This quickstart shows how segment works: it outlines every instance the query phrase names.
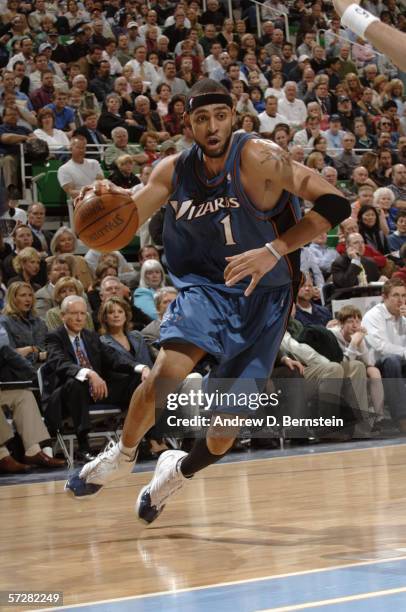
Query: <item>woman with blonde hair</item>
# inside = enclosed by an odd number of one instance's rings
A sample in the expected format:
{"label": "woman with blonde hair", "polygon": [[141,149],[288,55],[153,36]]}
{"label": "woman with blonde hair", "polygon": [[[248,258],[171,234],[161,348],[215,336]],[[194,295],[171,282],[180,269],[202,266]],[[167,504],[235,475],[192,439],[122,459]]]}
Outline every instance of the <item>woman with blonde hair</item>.
{"label": "woman with blonde hair", "polygon": [[84,258],[84,257],[74,254],[77,247],[77,239],[74,233],[70,228],[63,226],[57,230],[51,241],[50,248],[52,255],[58,254],[71,254],[74,259],[75,265],[75,275],[81,282],[86,291],[93,283],[93,275],[91,269]]}
{"label": "woman with blonde hair", "polygon": [[165,276],[164,269],[158,260],[146,260],[142,265],[140,275],[139,287],[135,290],[133,300],[134,305],[145,313],[150,319],[154,320],[158,318],[158,315],[154,301],[154,297],[157,290],[165,285]]}
{"label": "woman with blonde hair", "polygon": [[353,103],[357,103],[361,99],[363,90],[363,86],[361,84],[359,77],[354,73],[347,73],[344,79],[344,84],[347,90],[348,95]]}
{"label": "woman with blonde hair", "polygon": [[319,151],[312,151],[314,152],[310,153],[305,163],[306,166],[314,170],[315,172],[320,173],[323,168],[324,168],[325,164],[324,160],[323,153]]}
{"label": "woman with blonde hair", "polygon": [[[61,305],[65,297],[72,295],[76,295],[84,298],[84,291],[82,283],[77,279],[73,277],[63,277],[57,281],[54,288],[53,298],[57,305],[46,312],[46,324],[49,331],[57,328],[63,324],[63,321],[61,315]],[[85,328],[92,331],[94,330],[93,322],[91,316],[88,311]]]}
{"label": "woman with blonde hair", "polygon": [[387,95],[387,100],[391,100],[395,102],[397,106],[397,114],[402,117],[404,110],[405,106],[404,101],[404,86],[403,82],[399,79],[392,79],[388,84],[386,89]]}
{"label": "woman with blonde hair", "polygon": [[33,279],[37,276],[40,270],[40,265],[41,261],[37,250],[32,247],[25,247],[20,251],[13,260],[13,266],[17,274],[16,276],[11,278],[8,282],[8,286],[15,282],[19,281],[27,283],[31,286],[34,291],[40,290],[40,284],[35,283]]}
{"label": "woman with blonde hair", "polygon": [[35,308],[35,297],[33,289],[29,283],[18,281],[11,284],[8,289],[2,316],[0,318],[0,324],[6,329],[10,344],[20,355],[29,360],[32,364],[37,365],[46,360],[47,356],[45,349],[45,340],[47,328],[44,322],[36,315]]}
{"label": "woman with blonde hair", "polygon": [[376,107],[381,108],[382,105],[385,99],[386,90],[388,82],[388,77],[382,74],[378,74],[380,75],[376,76],[373,82],[373,92],[372,105]]}

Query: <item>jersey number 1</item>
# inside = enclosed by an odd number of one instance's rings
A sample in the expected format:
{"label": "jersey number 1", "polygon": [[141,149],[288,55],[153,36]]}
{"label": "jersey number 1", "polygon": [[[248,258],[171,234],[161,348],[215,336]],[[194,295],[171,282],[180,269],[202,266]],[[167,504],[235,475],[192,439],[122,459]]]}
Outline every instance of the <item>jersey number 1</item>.
{"label": "jersey number 1", "polygon": [[232,215],[228,214],[219,222],[223,225],[225,237],[225,245],[229,246],[237,244],[235,240],[232,232],[231,223],[231,216]]}

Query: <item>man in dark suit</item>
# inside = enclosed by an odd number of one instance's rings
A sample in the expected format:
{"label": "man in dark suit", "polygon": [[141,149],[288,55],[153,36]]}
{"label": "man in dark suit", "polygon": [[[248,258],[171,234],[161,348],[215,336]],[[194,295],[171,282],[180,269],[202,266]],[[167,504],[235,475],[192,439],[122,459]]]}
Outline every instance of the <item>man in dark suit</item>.
{"label": "man in dark suit", "polygon": [[[338,256],[332,265],[332,275],[334,285],[339,289],[365,285],[369,283],[378,281],[380,278],[380,272],[374,260],[364,257],[365,247],[365,243],[363,237],[357,233],[350,233],[346,239],[346,250],[345,254]],[[337,297],[343,293],[342,291],[336,291],[333,297]]]}
{"label": "man in dark suit", "polygon": [[86,301],[78,296],[68,296],[62,303],[61,308],[64,325],[47,335],[46,345],[48,353],[48,360],[44,377],[43,399],[45,406],[45,417],[49,428],[54,431],[61,427],[63,416],[69,415],[72,419],[79,445],[78,458],[85,461],[92,460],[88,439],[90,429],[89,406],[96,403],[103,404],[118,405],[126,410],[133,392],[140,382],[142,369],[120,358],[112,349],[101,342],[97,333],[84,329],[87,315]]}
{"label": "man in dark suit", "polygon": [[107,140],[103,134],[98,130],[97,130],[98,114],[95,110],[88,109],[81,112],[84,121],[83,125],[75,130],[74,135],[75,136],[79,134],[85,137],[88,145],[91,145],[91,152],[87,153],[86,157],[89,159],[96,159],[100,162],[104,150],[102,146],[99,146],[107,143]]}
{"label": "man in dark suit", "polygon": [[52,233],[42,229],[44,225],[46,216],[46,210],[44,205],[38,201],[30,205],[28,209],[28,227],[30,228],[33,235],[33,242],[32,246],[38,251],[50,254],[50,244],[52,237]]}

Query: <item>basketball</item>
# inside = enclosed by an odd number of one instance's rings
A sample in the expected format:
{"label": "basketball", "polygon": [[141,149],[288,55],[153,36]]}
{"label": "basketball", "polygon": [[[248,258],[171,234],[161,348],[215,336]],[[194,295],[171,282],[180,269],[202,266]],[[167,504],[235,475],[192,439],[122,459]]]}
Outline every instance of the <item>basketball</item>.
{"label": "basketball", "polygon": [[74,213],[74,224],[77,235],[84,244],[90,248],[105,252],[119,250],[127,245],[132,239],[138,228],[138,214],[136,206],[128,194],[120,194],[104,193],[97,195],[91,190],[75,208]]}

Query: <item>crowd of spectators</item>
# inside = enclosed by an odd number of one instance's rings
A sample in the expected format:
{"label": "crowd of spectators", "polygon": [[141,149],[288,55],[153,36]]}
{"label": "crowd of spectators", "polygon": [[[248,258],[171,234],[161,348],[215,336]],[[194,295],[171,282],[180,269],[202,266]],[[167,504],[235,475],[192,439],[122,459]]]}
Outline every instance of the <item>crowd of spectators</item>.
{"label": "crowd of spectators", "polygon": [[[279,144],[297,163],[303,163],[343,191],[352,204],[352,216],[343,222],[334,237],[323,234],[301,251],[301,268],[305,276],[277,363],[278,375],[304,377],[322,412],[332,399],[354,405],[344,381],[350,379],[360,413],[376,427],[385,419],[385,406],[400,431],[406,431],[406,267],[406,110],[404,91],[405,75],[368,43],[342,28],[331,3],[265,0],[260,10],[261,24],[251,1],[233,2],[234,16],[228,16],[228,2],[209,0],[205,11],[201,1],[90,0],[61,2],[54,0],[0,0],[0,173],[10,201],[0,220],[1,303],[0,338],[8,353],[24,360],[34,381],[39,366],[46,372],[44,409],[48,435],[37,426],[34,443],[30,438],[23,463],[10,460],[0,428],[0,471],[25,471],[27,463],[45,465],[51,453],[39,450],[70,416],[77,434],[80,460],[90,459],[88,405],[97,402],[128,404],[128,392],[146,376],[156,356],[160,319],[176,293],[166,275],[162,238],[163,209],[140,229],[139,262],[127,262],[122,253],[77,255],[77,237],[67,224],[53,234],[44,229],[47,209],[40,203],[31,204],[27,212],[16,204],[26,191],[20,176],[20,144],[46,143],[48,155],[60,161],[57,180],[69,199],[75,197],[83,186],[106,175],[119,186],[137,190],[147,183],[153,167],[166,156],[191,148],[194,137],[183,119],[186,93],[197,80],[207,76],[223,83],[234,98],[236,113],[235,131],[258,134]],[[355,309],[332,313],[331,300],[359,295],[374,283],[383,286],[383,301],[366,313]],[[369,11],[402,30],[406,30],[406,16],[393,0],[364,3]],[[339,344],[335,357],[325,354],[305,332],[316,326]],[[166,446],[157,429],[147,434],[151,451],[159,452]],[[116,389],[123,388],[123,376],[131,378],[121,399]],[[301,201],[303,215],[312,208],[311,202]],[[384,381],[389,378],[399,381],[391,389]],[[100,354],[100,361],[92,362],[93,349]],[[26,410],[32,412],[33,399],[29,397]]]}

